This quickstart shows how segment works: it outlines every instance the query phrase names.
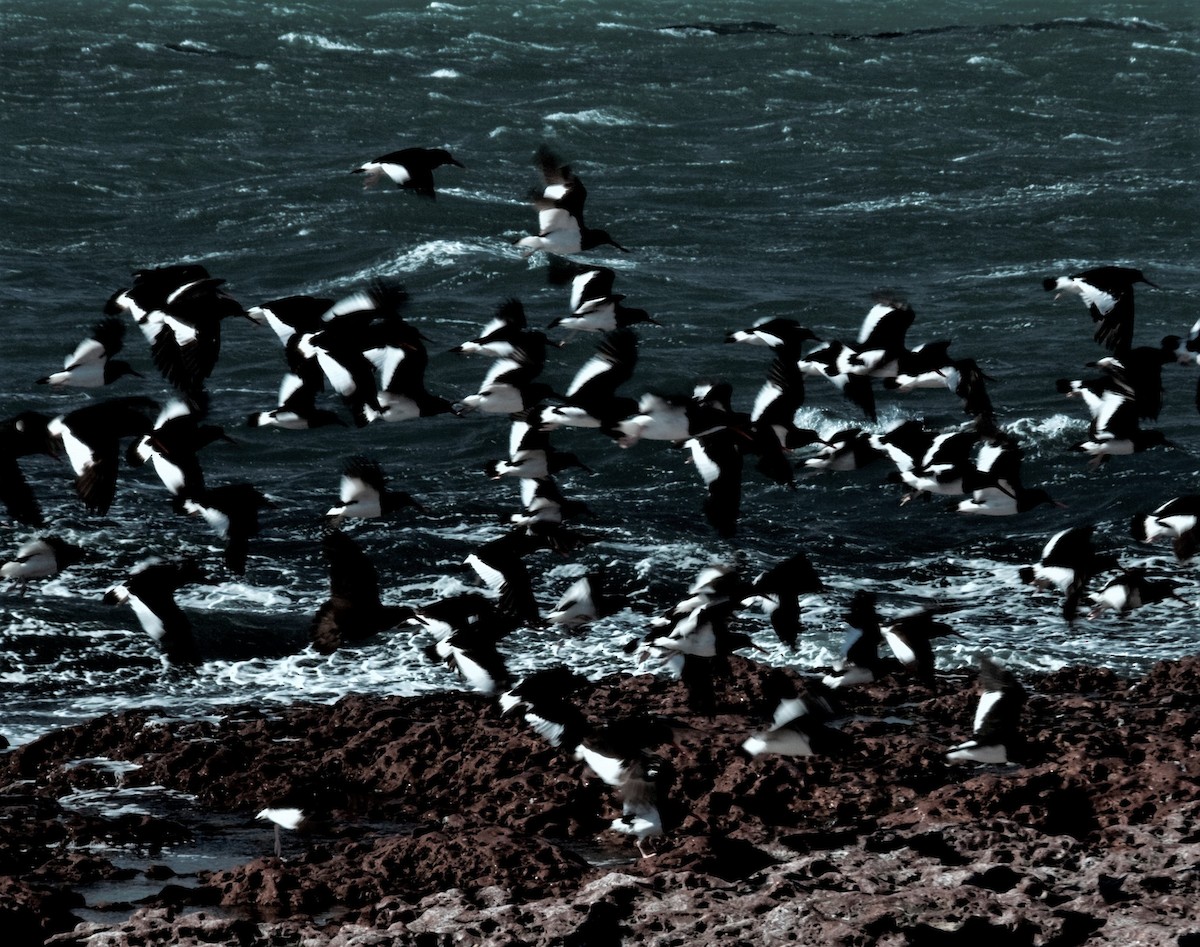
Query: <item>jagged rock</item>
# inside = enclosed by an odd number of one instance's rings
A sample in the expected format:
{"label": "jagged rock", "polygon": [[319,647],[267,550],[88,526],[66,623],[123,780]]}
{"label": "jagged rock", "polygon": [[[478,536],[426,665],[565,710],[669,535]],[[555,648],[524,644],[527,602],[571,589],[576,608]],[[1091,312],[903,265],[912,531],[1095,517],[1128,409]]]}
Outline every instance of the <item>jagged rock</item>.
{"label": "jagged rock", "polygon": [[[682,684],[649,675],[613,677],[579,688],[578,705],[589,719],[648,710],[679,718],[678,745],[662,749],[674,772],[669,797],[660,801],[667,831],[650,857],[640,857],[631,839],[607,830],[622,809],[613,789],[484,696],[457,693],[409,698],[348,697],[335,704],[231,710],[218,721],[180,721],[146,710],[109,715],[0,754],[0,899],[7,932],[60,944],[201,942],[255,947],[279,944],[578,945],[615,942],[924,945],[1000,942],[1031,945],[1190,944],[1200,939],[1194,908],[1200,889],[1200,658],[1159,664],[1138,682],[1088,667],[1029,677],[1025,740],[1018,766],[949,765],[944,750],[970,732],[975,700],[961,674],[931,690],[918,682],[885,680],[840,696],[846,749],[838,758],[745,757],[739,743],[760,722],[754,700],[765,673],[754,663],[733,658],[728,679],[717,683],[712,716],[691,714]],[[273,804],[298,805],[309,815],[275,858],[268,828],[257,856],[223,870],[176,878],[169,852],[223,826],[242,824],[252,839],[256,811]],[[112,768],[77,763],[97,759],[127,762],[118,780],[125,789],[161,786],[196,798],[190,815],[84,814],[57,802],[76,790],[117,791]],[[172,882],[126,912],[109,905],[110,922],[78,924],[78,884],[127,876]],[[103,846],[146,853],[143,871],[116,867]]]}

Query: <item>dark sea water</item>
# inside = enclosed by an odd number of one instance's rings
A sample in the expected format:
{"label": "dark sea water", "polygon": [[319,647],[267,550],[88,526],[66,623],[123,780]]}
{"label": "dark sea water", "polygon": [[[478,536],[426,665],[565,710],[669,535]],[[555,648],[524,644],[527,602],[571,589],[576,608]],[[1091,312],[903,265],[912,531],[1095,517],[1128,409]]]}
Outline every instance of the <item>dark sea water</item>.
{"label": "dark sea water", "polygon": [[[705,563],[739,554],[749,571],[805,550],[831,588],[806,602],[807,633],[789,653],[752,612],[745,624],[774,661],[807,668],[830,663],[840,644],[844,606],[854,588],[874,588],[886,615],[936,600],[957,603],[960,640],[938,645],[943,667],[965,667],[981,649],[1025,670],[1086,662],[1130,672],[1198,648],[1196,567],[1129,538],[1130,515],[1200,487],[1196,367],[1167,366],[1161,427],[1181,449],[1155,450],[1094,470],[1068,448],[1086,432],[1086,411],[1053,387],[1102,353],[1083,305],[1042,292],[1041,279],[1109,263],[1140,267],[1160,288],[1139,287],[1137,343],[1186,332],[1200,314],[1197,181],[1200,27],[1192,4],[895,2],[479,3],[6,2],[0,14],[2,417],[30,408],[54,414],[121,393],[169,397],[132,325],[126,355],[145,375],[96,394],[48,391],[32,381],[58,367],[135,268],[198,261],[246,306],[296,293],[339,296],[382,276],[402,281],[412,296],[406,316],[430,338],[429,388],[454,400],[474,390],[487,365],[446,351],[472,335],[502,299],[520,297],[535,325],[566,314],[566,289],[548,283],[542,255],[526,259],[511,244],[537,226],[525,194],[539,179],[530,157],[544,141],[566,156],[588,187],[588,218],[633,251],[585,255],[618,270],[618,291],[663,324],[641,330],[640,362],[627,392],[688,390],[698,380],[726,379],[746,411],[767,371],[767,350],[723,344],[724,333],[767,316],[793,316],[825,338],[852,338],[879,289],[908,300],[917,314],[910,342],[953,337],[955,355],[975,357],[991,377],[998,418],[1026,447],[1025,477],[1065,503],[1009,519],[966,518],[944,500],[903,506],[883,467],[806,479],[791,493],[747,470],[739,536],[721,541],[701,516],[702,486],[684,451],[651,441],[623,451],[592,431],[561,431],[554,442],[581,455],[595,473],[563,475],[563,490],[589,504],[600,542],[568,558],[532,557],[535,592],[548,608],[573,578],[604,561],[648,603],[671,604]],[[378,565],[388,602],[420,604],[477,584],[460,562],[517,508],[517,490],[480,472],[507,445],[507,420],[486,415],[308,432],[244,428],[247,413],[272,407],[285,362],[270,330],[232,319],[210,384],[213,417],[237,438],[202,455],[210,484],[253,480],[275,500],[243,579],[222,571],[219,546],[203,523],[177,517],[150,469],[126,469],[109,515],[89,516],[74,495],[68,467],[43,457],[22,462],[54,533],[94,548],[97,557],[50,582],[0,597],[0,732],[15,743],[100,712],[151,704],[194,715],[223,704],[331,700],[350,692],[411,693],[461,685],[420,653],[427,640],[400,631],[326,658],[305,650],[308,622],[328,590],[318,537],[345,458],[368,451],[430,511],[348,528]],[[1098,544],[1181,583],[1183,600],[1065,626],[1057,598],[1022,586],[1016,573],[1056,530],[1095,523]],[[200,558],[220,579],[179,596],[210,659],[193,674],[169,673],[130,611],[101,601],[139,560],[187,553]],[[625,611],[556,650],[550,631],[520,633],[504,643],[514,673],[562,659],[596,675],[635,667],[619,648],[646,620]],[[410,145],[448,147],[468,168],[441,168],[436,203],[396,189],[364,191],[350,170],[373,156]],[[910,416],[948,427],[966,420],[948,391],[879,396],[879,427]],[[832,387],[811,379],[800,422],[827,432],[864,419]],[[561,389],[594,348],[591,337],[552,351],[544,377]],[[8,553],[36,531],[4,523],[0,541]]]}

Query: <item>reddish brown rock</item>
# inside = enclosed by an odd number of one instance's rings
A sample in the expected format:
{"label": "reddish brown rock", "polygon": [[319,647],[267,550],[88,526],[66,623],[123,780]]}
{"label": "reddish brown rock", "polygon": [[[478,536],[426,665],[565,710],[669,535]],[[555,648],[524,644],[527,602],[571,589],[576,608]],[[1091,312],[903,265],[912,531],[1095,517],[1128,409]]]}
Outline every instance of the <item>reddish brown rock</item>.
{"label": "reddish brown rock", "polygon": [[[0,778],[21,821],[0,820],[0,890],[12,927],[73,944],[101,934],[148,945],[195,939],[210,943],[460,944],[731,943],[910,944],[1195,944],[1200,932],[1194,913],[1200,889],[1200,659],[1161,664],[1136,683],[1097,669],[1069,669],[1025,680],[1030,693],[1019,766],[949,765],[944,750],[970,732],[974,701],[966,675],[953,675],[934,692],[914,681],[882,682],[842,696],[848,749],[841,758],[745,758],[739,743],[756,725],[763,668],[734,659],[711,716],[690,714],[682,685],[646,675],[597,681],[578,696],[590,719],[647,709],[681,719],[678,746],[663,751],[671,791],[661,806],[669,830],[652,857],[640,858],[631,840],[606,830],[621,808],[611,788],[478,695],[450,694],[409,699],[348,697],[334,705],[300,705],[263,714],[236,708],[220,721],[170,721],[144,711],[103,717],[0,755]],[[98,757],[137,765],[120,776],[126,788],[162,786],[196,797],[196,820],[222,819],[261,841],[261,855],[219,871],[174,880],[168,851],[204,833],[167,817],[88,815],[63,809],[55,800],[75,790],[116,785],[112,767],[67,764]],[[146,853],[138,880],[168,882],[139,909],[78,927],[76,886],[98,878],[120,880],[104,845]],[[270,857],[270,831],[251,832],[253,813],[273,803],[300,804],[310,814],[297,833],[285,833],[284,859]]]}

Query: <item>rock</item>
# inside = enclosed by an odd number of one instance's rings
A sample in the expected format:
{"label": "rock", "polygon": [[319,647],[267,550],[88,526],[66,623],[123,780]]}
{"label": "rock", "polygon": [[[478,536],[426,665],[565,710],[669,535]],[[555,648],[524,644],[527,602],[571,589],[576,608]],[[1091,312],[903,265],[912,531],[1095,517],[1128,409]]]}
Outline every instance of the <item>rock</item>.
{"label": "rock", "polygon": [[[1187,944],[1200,938],[1193,908],[1200,893],[1200,707],[1200,659],[1166,662],[1133,683],[1101,669],[1072,668],[1029,679],[1025,742],[1020,766],[950,765],[943,753],[970,732],[974,698],[959,682],[933,691],[914,681],[884,681],[840,696],[845,749],[836,757],[746,759],[738,747],[759,722],[748,694],[758,694],[764,669],[736,657],[714,694],[712,716],[690,714],[682,684],[647,675],[617,676],[579,688],[578,706],[590,719],[649,710],[677,717],[690,726],[664,754],[673,775],[669,794],[659,800],[667,831],[648,858],[607,826],[622,810],[614,790],[479,694],[446,694],[407,698],[346,697],[333,705],[296,705],[271,714],[235,707],[217,722],[169,719],[149,709],[97,718],[0,755],[0,879],[1,916],[16,935],[62,943],[338,944],[579,945],[601,943],[820,944]],[[264,829],[260,857],[176,882],[169,852],[215,831],[284,799],[309,813],[296,832],[285,832],[283,859],[270,856],[271,835]],[[174,819],[145,815],[84,815],[57,802],[74,790],[116,787],[111,766],[66,765],[80,759],[117,761],[126,788],[162,786],[195,796],[195,812]],[[78,925],[78,885],[128,876],[170,882],[127,915],[110,906],[111,921]],[[103,846],[162,854],[142,872],[115,867]]]}

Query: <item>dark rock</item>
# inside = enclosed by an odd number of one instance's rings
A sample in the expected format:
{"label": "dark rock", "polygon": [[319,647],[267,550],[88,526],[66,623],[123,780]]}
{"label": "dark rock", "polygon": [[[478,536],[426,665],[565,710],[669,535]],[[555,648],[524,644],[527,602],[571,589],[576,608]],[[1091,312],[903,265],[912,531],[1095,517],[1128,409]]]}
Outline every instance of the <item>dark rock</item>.
{"label": "dark rock", "polygon": [[[1030,678],[1023,766],[949,765],[944,750],[970,732],[974,698],[960,682],[934,690],[907,679],[886,680],[839,696],[846,749],[836,757],[747,759],[739,750],[742,736],[761,724],[747,695],[760,692],[763,669],[734,657],[713,694],[713,717],[692,714],[681,682],[626,674],[579,687],[578,706],[590,720],[647,710],[678,718],[689,726],[662,755],[672,776],[660,804],[668,830],[648,858],[607,826],[622,813],[616,792],[479,694],[445,694],[406,698],[346,697],[334,705],[296,705],[271,712],[236,707],[219,720],[154,722],[153,710],[108,715],[0,754],[0,917],[17,939],[165,944],[185,941],[258,947],[301,942],[516,945],[646,942],[717,945],[801,942],[836,945],[1127,944],[1133,931],[1147,944],[1187,944],[1200,885],[1200,706],[1200,658],[1161,664],[1131,683],[1100,669],[1074,668]],[[207,818],[244,819],[282,799],[310,813],[297,833],[284,833],[284,859],[270,857],[270,826],[262,832],[262,858],[197,877],[200,885],[173,884],[102,923],[78,925],[76,886],[137,873],[109,862],[104,846],[150,854],[202,841]],[[100,793],[115,786],[111,768],[67,763],[101,757],[136,764],[122,773],[124,787],[164,787],[195,796],[194,824],[154,816],[93,814],[64,809],[58,800],[81,788]],[[153,855],[146,879],[172,880],[169,856]]]}

